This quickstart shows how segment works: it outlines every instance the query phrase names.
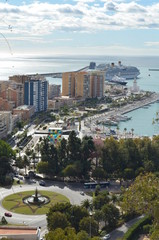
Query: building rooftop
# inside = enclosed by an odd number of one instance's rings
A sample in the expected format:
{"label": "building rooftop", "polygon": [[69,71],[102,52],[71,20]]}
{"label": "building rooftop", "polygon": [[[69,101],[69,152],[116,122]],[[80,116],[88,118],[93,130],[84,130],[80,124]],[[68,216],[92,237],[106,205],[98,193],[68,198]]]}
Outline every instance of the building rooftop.
{"label": "building rooftop", "polygon": [[23,106],[19,106],[15,109],[18,110],[26,110],[32,108],[34,106],[25,105],[21,105]]}
{"label": "building rooftop", "polygon": [[31,227],[0,227],[0,235],[17,235],[30,234],[28,235],[32,234],[36,235],[37,233],[37,228],[33,227],[35,228]]}

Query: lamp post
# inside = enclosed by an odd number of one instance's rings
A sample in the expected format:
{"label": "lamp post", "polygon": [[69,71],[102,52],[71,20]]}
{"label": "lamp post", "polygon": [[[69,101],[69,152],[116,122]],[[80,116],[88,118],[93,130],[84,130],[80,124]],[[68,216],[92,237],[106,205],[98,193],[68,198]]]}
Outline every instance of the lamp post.
{"label": "lamp post", "polygon": [[90,220],[90,239],[92,234],[91,231],[91,226],[92,216],[92,212],[89,212]]}

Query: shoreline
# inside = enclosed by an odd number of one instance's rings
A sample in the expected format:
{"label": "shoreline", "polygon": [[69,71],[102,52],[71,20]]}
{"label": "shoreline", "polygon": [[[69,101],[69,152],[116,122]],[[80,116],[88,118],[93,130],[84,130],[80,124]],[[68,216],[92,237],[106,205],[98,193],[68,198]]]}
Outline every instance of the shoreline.
{"label": "shoreline", "polygon": [[141,108],[150,104],[154,103],[159,100],[159,93],[152,93],[151,96],[148,97],[142,100],[131,103],[133,104],[128,104],[124,106],[122,106],[119,108],[115,108],[107,112],[101,113],[101,114],[99,113],[96,115],[89,117],[85,118],[86,122],[88,120],[96,120],[98,117],[98,119],[104,117],[102,116],[108,117],[112,117],[118,115],[123,115],[127,113],[131,112],[137,109]]}
{"label": "shoreline", "polygon": [[[122,112],[121,110],[121,115],[123,115],[127,113],[131,112],[138,109],[151,104],[157,102],[159,99],[159,93],[152,93],[152,95],[151,96],[146,98],[146,99],[139,101],[141,102],[137,101],[136,103],[129,104],[121,108],[127,108]],[[128,108],[130,109],[127,109]]]}
{"label": "shoreline", "polygon": [[[146,97],[142,100],[134,102],[130,104],[128,104],[119,108],[115,108],[107,112],[106,112],[89,117],[88,117],[84,119],[85,125],[83,135],[85,131],[86,135],[87,134],[93,135],[98,137],[103,138],[103,133],[104,135],[104,138],[108,136],[106,135],[105,134],[102,129],[104,127],[101,127],[101,132],[95,133],[95,132],[93,133],[93,128],[96,129],[94,128],[99,128],[97,124],[96,126],[96,122],[99,121],[106,120],[106,118],[115,118],[117,117],[133,111],[139,109],[143,107],[154,103],[158,101],[159,101],[159,93],[152,92],[150,96],[148,97]],[[116,136],[119,138],[128,138],[143,137],[144,135],[133,134],[133,137],[132,134],[127,132],[126,134],[120,131],[117,131],[115,135]],[[107,127],[107,130],[109,130],[109,127]],[[94,127],[92,128],[92,123]],[[91,128],[91,132],[90,130]],[[150,137],[152,137],[151,135]]]}

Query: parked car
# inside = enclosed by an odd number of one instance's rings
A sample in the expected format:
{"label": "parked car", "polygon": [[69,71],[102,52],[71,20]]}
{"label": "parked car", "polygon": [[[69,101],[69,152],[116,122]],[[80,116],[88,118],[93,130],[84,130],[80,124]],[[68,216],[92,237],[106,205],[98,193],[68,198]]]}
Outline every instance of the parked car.
{"label": "parked car", "polygon": [[8,212],[6,212],[3,214],[7,217],[12,217],[12,214]]}
{"label": "parked car", "polygon": [[41,180],[39,182],[40,187],[41,186],[45,186],[46,185],[45,181]]}
{"label": "parked car", "polygon": [[27,175],[24,175],[25,180],[26,179],[30,179],[29,175],[25,174]]}
{"label": "parked car", "polygon": [[36,180],[34,179],[30,179],[30,183],[36,183]]}
{"label": "parked car", "polygon": [[106,234],[102,239],[105,240],[107,240],[111,238],[110,234]]}
{"label": "parked car", "polygon": [[84,196],[85,195],[83,191],[81,192],[79,193]]}

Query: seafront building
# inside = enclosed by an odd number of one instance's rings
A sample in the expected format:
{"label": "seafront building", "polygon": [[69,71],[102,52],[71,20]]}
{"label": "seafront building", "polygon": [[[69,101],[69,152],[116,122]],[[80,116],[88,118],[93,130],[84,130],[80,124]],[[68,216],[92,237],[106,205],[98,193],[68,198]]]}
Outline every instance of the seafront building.
{"label": "seafront building", "polygon": [[56,97],[60,97],[61,95],[61,85],[51,84],[49,84],[48,95],[48,99],[51,100],[55,98]]}
{"label": "seafront building", "polygon": [[89,71],[87,72],[69,72],[63,73],[62,80],[62,96],[66,96],[84,99],[89,98],[93,98],[97,97],[99,98],[103,97],[104,93],[104,86],[105,76],[104,72],[98,71]]}
{"label": "seafront building", "polygon": [[23,84],[26,82],[24,81],[29,81],[31,78],[31,76],[25,75],[12,75],[14,76],[10,76],[9,79],[10,81],[14,81],[14,82]]}
{"label": "seafront building", "polygon": [[[0,83],[0,110],[11,110],[13,106],[14,107],[17,107],[21,105],[23,105],[24,101],[24,95],[23,84],[19,83],[17,83],[10,81],[3,81],[1,82]],[[9,107],[9,103],[13,102],[12,106]],[[4,102],[4,106],[3,104]],[[6,108],[5,106],[6,104]]]}
{"label": "seafront building", "polygon": [[24,104],[27,105],[35,106],[35,112],[37,112],[46,111],[48,107],[48,81],[47,81],[44,79],[37,78],[39,79],[34,78],[29,81],[25,81],[24,86]]}
{"label": "seafront building", "polygon": [[1,111],[0,114],[0,139],[4,138],[4,136],[5,138],[7,134],[11,133],[12,129],[12,113],[9,111]]}

